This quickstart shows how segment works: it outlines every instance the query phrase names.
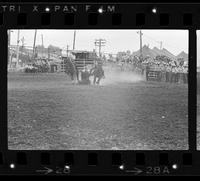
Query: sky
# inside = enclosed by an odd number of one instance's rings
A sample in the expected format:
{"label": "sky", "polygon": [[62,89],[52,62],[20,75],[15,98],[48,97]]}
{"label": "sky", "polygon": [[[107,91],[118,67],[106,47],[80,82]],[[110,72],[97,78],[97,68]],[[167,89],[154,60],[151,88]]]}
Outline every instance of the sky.
{"label": "sky", "polygon": [[[75,50],[87,50],[91,51],[95,48],[94,43],[95,39],[101,38],[106,40],[106,45],[102,48],[102,52],[115,54],[120,51],[125,51],[130,50],[131,52],[139,50],[140,44],[140,40],[138,32],[140,30],[107,30],[101,29],[103,30],[76,30],[76,39]],[[160,48],[160,41],[162,41],[162,48],[165,48],[175,55],[177,55],[182,51],[188,53],[188,30],[142,30],[143,35],[142,38],[142,44],[147,45],[151,48],[155,47]],[[37,32],[36,45],[42,45],[42,34],[43,38],[44,45],[46,48],[50,44],[62,48],[66,48],[68,44],[71,50],[73,46],[73,36],[74,30],[58,30],[52,29],[46,30],[42,29],[38,29]],[[20,30],[20,39],[24,38],[25,46],[33,46],[34,34],[35,30]],[[17,45],[17,35],[18,30],[12,30],[11,35],[11,45]],[[22,43],[20,41],[20,46]]]}

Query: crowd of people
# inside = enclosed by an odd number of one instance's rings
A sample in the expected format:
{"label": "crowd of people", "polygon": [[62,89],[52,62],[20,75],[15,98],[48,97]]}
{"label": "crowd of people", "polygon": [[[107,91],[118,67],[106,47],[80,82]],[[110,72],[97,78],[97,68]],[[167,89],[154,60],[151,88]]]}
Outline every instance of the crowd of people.
{"label": "crowd of people", "polygon": [[158,59],[154,59],[153,61],[147,61],[142,63],[144,68],[145,65],[146,72],[146,76],[147,82],[150,78],[152,73],[155,72],[157,80],[159,81],[175,83],[188,83],[188,65],[183,62],[176,63],[178,62],[170,60],[165,61],[162,59],[161,58],[163,57],[158,57]]}
{"label": "crowd of people", "polygon": [[157,69],[151,69],[153,68],[148,65],[146,67],[146,79],[147,81],[150,80],[152,76],[150,75],[155,74],[156,78],[156,80],[165,82],[178,83],[188,83],[188,68],[184,66],[176,66],[168,65],[162,66],[154,67],[152,67]]}
{"label": "crowd of people", "polygon": [[33,63],[26,64],[24,67],[24,72],[27,73],[44,73],[49,72],[49,70],[50,68],[48,63],[47,60],[43,59],[39,59]]}
{"label": "crowd of people", "polygon": [[124,70],[124,67],[127,67],[127,64],[132,65],[133,69],[132,70],[143,75],[146,74],[146,79],[147,81],[151,80],[155,80],[164,82],[177,83],[188,83],[188,64],[184,61],[179,61],[172,60],[169,58],[165,56],[157,56],[154,58],[147,57],[143,58],[136,58],[132,61],[128,60],[126,61],[122,61],[121,68],[122,66],[121,70]]}

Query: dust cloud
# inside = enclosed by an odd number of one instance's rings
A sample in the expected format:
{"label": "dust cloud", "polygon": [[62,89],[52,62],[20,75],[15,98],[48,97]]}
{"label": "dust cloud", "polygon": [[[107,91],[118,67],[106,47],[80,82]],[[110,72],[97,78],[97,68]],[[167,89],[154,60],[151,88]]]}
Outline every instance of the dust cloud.
{"label": "dust cloud", "polygon": [[113,69],[107,68],[107,69],[105,68],[104,70],[105,74],[105,78],[101,80],[101,85],[106,85],[122,83],[132,83],[139,82],[144,80],[144,77],[143,76],[133,72],[134,71],[122,71],[118,69]]}

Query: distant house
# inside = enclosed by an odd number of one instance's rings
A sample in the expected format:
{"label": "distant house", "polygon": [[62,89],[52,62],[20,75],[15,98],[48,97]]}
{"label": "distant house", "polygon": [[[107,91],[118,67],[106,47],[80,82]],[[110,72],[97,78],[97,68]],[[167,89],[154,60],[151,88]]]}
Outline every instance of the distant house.
{"label": "distant house", "polygon": [[179,63],[182,62],[188,62],[188,54],[186,54],[183,50],[181,53],[176,56],[177,60]]}
{"label": "distant house", "polygon": [[[150,48],[148,47],[150,46],[144,45],[142,48],[142,52],[143,58],[148,57],[153,58],[157,56],[159,54],[155,51],[154,51]],[[140,50],[137,51],[132,53],[133,56],[138,56],[139,57],[141,52],[140,51]]]}
{"label": "distant house", "polygon": [[[150,46],[145,45],[142,47],[142,52],[143,58],[147,58],[148,57],[152,59],[153,59],[157,56],[159,55],[160,56],[168,57],[170,60],[175,61],[179,64],[182,60],[183,62],[183,64],[187,64],[188,60],[188,54],[183,51],[179,54],[176,56],[171,53],[171,52],[164,48],[163,49],[159,49],[156,47],[152,48],[152,49],[148,47]],[[141,51],[139,50],[137,51],[132,53],[133,56],[137,56],[139,57],[141,53]]]}

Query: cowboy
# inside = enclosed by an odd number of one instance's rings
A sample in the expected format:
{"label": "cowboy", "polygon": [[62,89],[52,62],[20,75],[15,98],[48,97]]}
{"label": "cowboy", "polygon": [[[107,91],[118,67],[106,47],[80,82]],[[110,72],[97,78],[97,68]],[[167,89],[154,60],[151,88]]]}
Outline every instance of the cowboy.
{"label": "cowboy", "polygon": [[149,76],[150,68],[149,64],[147,64],[146,69],[146,80],[148,81],[149,80]]}
{"label": "cowboy", "polygon": [[180,66],[178,64],[176,67],[176,83],[180,83],[180,76],[181,78],[180,73]]}
{"label": "cowboy", "polygon": [[166,82],[166,65],[164,64],[162,64],[161,68],[161,72],[162,76],[161,81]]}
{"label": "cowboy", "polygon": [[174,64],[172,67],[172,69],[171,82],[174,83],[176,82],[176,69]]}
{"label": "cowboy", "polygon": [[183,65],[180,65],[179,68],[179,83],[183,83],[184,81],[184,76],[183,69]]}
{"label": "cowboy", "polygon": [[188,83],[188,69],[187,65],[184,65],[183,70],[184,78],[184,82],[185,84]]}
{"label": "cowboy", "polygon": [[170,64],[168,64],[166,71],[166,82],[171,82],[172,72],[172,68]]}
{"label": "cowboy", "polygon": [[97,63],[93,69],[91,69],[90,74],[90,75],[94,75],[93,85],[94,84],[99,84],[101,79],[106,76],[104,76],[104,71],[101,65],[97,65]]}
{"label": "cowboy", "polygon": [[160,82],[162,79],[162,68],[160,63],[158,63],[157,68],[157,77],[158,75],[157,80]]}

